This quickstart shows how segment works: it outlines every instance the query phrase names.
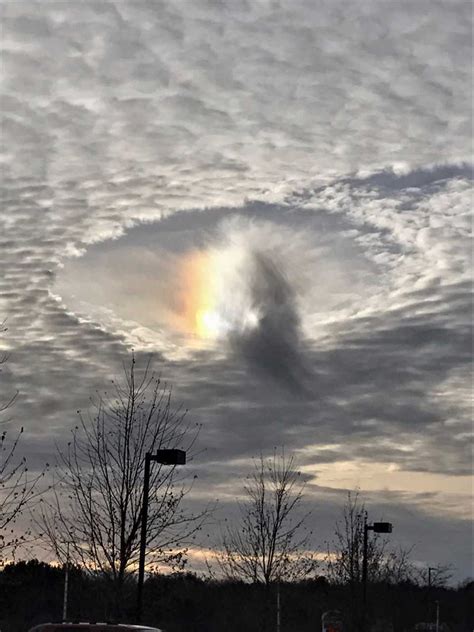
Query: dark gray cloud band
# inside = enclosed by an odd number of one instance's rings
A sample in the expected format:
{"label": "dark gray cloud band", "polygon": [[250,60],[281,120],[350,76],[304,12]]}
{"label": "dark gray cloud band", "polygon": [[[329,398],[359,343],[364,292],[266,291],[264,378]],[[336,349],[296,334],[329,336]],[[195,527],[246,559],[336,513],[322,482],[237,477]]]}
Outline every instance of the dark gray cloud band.
{"label": "dark gray cloud band", "polygon": [[276,380],[278,386],[297,396],[309,393],[308,389],[311,373],[306,359],[299,315],[295,293],[278,261],[268,253],[255,251],[250,254],[251,260],[248,282],[252,308],[258,316],[256,325],[241,332],[230,333],[229,340],[232,350],[240,356],[252,368]]}

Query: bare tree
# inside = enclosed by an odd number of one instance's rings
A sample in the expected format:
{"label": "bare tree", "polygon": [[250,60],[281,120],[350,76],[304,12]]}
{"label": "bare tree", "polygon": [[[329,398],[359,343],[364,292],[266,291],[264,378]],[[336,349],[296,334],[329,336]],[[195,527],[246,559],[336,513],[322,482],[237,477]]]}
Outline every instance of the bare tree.
{"label": "bare tree", "polygon": [[10,443],[8,439],[7,432],[3,431],[0,436],[0,562],[2,562],[6,553],[14,551],[24,540],[24,534],[19,534],[14,527],[15,523],[34,492],[35,481],[30,481],[28,477],[28,470],[25,457],[16,459],[17,448],[23,429],[21,429]]}
{"label": "bare tree", "polygon": [[[3,430],[0,434],[0,563],[7,553],[11,554],[25,540],[25,534],[18,532],[14,526],[18,518],[27,504],[32,501],[35,494],[36,485],[41,475],[32,476],[29,474],[25,457],[18,458],[17,453],[18,444],[23,433],[23,427],[19,432],[14,433],[14,437],[10,440],[7,431]],[[16,392],[13,396],[7,396],[4,401],[0,402],[0,414],[11,408],[17,396]],[[9,359],[4,353],[0,358],[0,368]],[[6,332],[6,328],[3,322],[0,326],[0,333]],[[2,418],[2,424],[6,424],[7,420]]]}
{"label": "bare tree", "polygon": [[[346,503],[343,509],[342,520],[336,523],[334,540],[328,548],[327,561],[328,578],[335,583],[344,584],[349,588],[346,610],[351,613],[350,630],[359,630],[363,627],[362,598],[363,557],[364,543],[364,526],[367,515],[364,504],[360,499],[358,492],[349,492]],[[367,555],[367,576],[369,581],[373,581],[379,578],[384,559],[386,544],[376,533],[368,540]]]}
{"label": "bare tree", "polygon": [[[337,522],[335,528],[335,537],[328,552],[327,558],[328,576],[333,582],[356,585],[362,581],[364,526],[366,515],[365,505],[361,500],[358,492],[349,492],[343,511],[342,521]],[[382,578],[386,550],[386,541],[377,534],[373,534],[368,541],[367,556],[367,573],[369,581],[375,581]]]}
{"label": "bare tree", "polygon": [[[367,513],[364,503],[361,499],[358,492],[349,492],[343,511],[342,520],[336,523],[334,540],[328,548],[326,560],[328,577],[332,582],[346,585],[349,589],[347,609],[351,614],[351,620],[349,629],[360,629],[362,616],[361,603],[363,567],[364,529]],[[414,567],[410,559],[411,549],[389,549],[387,540],[372,531],[367,546],[367,576],[368,582],[376,582],[399,583],[403,581],[413,581]]]}
{"label": "bare tree", "polygon": [[434,566],[426,567],[417,570],[416,574],[414,574],[415,581],[418,585],[430,588],[441,588],[446,586],[452,578],[454,570],[454,566],[451,564],[441,564],[439,563]]}
{"label": "bare tree", "polygon": [[[333,582],[357,585],[362,581],[364,526],[367,514],[364,502],[361,500],[358,492],[349,492],[343,511],[343,520],[336,523],[335,536],[327,556],[328,575]],[[415,581],[416,570],[411,558],[413,548],[389,548],[387,540],[376,533],[372,532],[368,540],[367,553],[367,574],[369,582],[376,582],[399,583],[405,581]]]}
{"label": "bare tree", "polygon": [[300,473],[295,470],[295,459],[291,456],[286,458],[284,454],[278,455],[274,452],[272,459],[264,459],[262,455],[255,463],[255,468],[244,488],[246,500],[240,507],[240,524],[234,527],[229,527],[223,536],[222,553],[219,559],[219,565],[226,576],[246,581],[263,583],[267,585],[275,581],[300,579],[308,576],[314,571],[316,563],[312,556],[306,552],[310,534],[306,530],[304,524],[309,514],[300,512],[304,486],[300,481]]}
{"label": "bare tree", "polygon": [[[15,392],[14,394],[6,398],[5,401],[0,401],[0,414],[4,412],[12,406],[16,398],[17,398],[18,392]],[[8,355],[4,352],[0,357],[0,373],[1,371],[1,367],[5,364],[8,359]],[[0,334],[6,333],[7,329],[5,325],[5,321],[0,323]]]}
{"label": "bare tree", "polygon": [[[186,422],[184,410],[171,408],[171,390],[152,372],[149,362],[141,373],[136,368],[136,360],[133,356],[129,367],[124,366],[125,380],[114,384],[113,395],[102,394],[94,401],[95,413],[85,416],[79,410],[80,424],[74,428],[66,450],[59,450],[58,479],[55,486],[53,499],[44,503],[39,522],[46,541],[60,561],[64,562],[68,553],[72,561],[84,567],[104,574],[112,580],[118,611],[124,583],[137,569],[143,501],[144,454],[163,448],[182,448],[191,451],[199,428]],[[162,564],[175,567],[183,563],[187,545],[202,526],[208,510],[195,514],[186,512],[182,502],[190,488],[180,476],[177,468],[155,464],[151,472],[147,529],[147,552],[150,569]]]}
{"label": "bare tree", "polygon": [[390,550],[386,549],[386,553],[383,566],[380,573],[379,580],[392,584],[399,584],[405,582],[416,583],[416,567],[412,560],[412,555],[414,546],[406,548],[399,546]]}

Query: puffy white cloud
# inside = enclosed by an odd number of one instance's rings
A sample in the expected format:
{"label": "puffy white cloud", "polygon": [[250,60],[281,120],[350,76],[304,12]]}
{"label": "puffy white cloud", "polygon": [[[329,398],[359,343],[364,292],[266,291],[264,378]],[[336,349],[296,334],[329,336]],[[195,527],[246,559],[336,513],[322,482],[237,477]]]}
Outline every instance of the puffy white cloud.
{"label": "puffy white cloud", "polygon": [[[392,462],[403,471],[422,471],[451,477],[468,473],[470,308],[471,251],[469,246],[470,166],[471,6],[464,2],[250,2],[183,2],[86,3],[2,2],[2,210],[0,214],[0,314],[10,328],[1,343],[11,354],[2,376],[2,393],[20,390],[12,421],[28,429],[26,448],[34,462],[48,457],[92,392],[118,371],[127,348],[154,350],[178,394],[205,424],[202,439],[215,463],[205,469],[229,484],[230,461],[280,442],[295,450],[317,444],[341,444],[356,462]],[[314,394],[293,398],[272,379],[241,360],[250,354],[204,348],[190,350],[159,318],[151,283],[163,293],[180,254],[216,239],[216,225],[226,226],[223,235],[263,244],[297,291],[294,307],[299,357],[311,374]],[[441,508],[420,493],[397,496],[396,503],[414,503],[435,515]],[[306,465],[341,460],[337,453],[305,455]],[[376,502],[396,501],[379,490]],[[328,491],[320,493],[331,507],[334,499]],[[466,532],[453,518],[452,531]],[[444,495],[442,503],[462,503]],[[400,450],[400,443],[417,449]]]}

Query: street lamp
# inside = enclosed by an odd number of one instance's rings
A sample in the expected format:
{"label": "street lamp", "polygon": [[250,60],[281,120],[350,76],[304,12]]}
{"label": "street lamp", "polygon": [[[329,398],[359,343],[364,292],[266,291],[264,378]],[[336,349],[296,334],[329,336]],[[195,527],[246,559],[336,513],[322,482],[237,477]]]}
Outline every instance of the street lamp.
{"label": "street lamp", "polygon": [[166,465],[184,465],[186,462],[186,452],[178,449],[161,449],[156,451],[156,454],[146,453],[145,458],[144,481],[140,545],[137,596],[137,623],[141,622],[143,599],[143,590],[145,566],[148,506],[149,494],[150,472],[151,461]]}
{"label": "street lamp", "polygon": [[391,533],[393,528],[391,523],[387,522],[375,522],[371,525],[367,524],[367,512],[364,519],[364,530],[363,553],[363,562],[362,575],[363,591],[362,618],[364,629],[366,624],[367,591],[368,560],[367,561],[368,551],[368,532],[372,531],[375,533]]}
{"label": "street lamp", "polygon": [[62,620],[64,623],[67,619],[68,600],[69,578],[70,554],[70,544],[71,543],[67,542],[67,546],[66,561],[64,567],[64,578],[63,601],[63,605]]}
{"label": "street lamp", "polygon": [[428,581],[427,604],[427,620],[429,621],[431,620],[432,606],[431,600],[432,588],[432,571],[437,571],[436,567],[428,567]]}

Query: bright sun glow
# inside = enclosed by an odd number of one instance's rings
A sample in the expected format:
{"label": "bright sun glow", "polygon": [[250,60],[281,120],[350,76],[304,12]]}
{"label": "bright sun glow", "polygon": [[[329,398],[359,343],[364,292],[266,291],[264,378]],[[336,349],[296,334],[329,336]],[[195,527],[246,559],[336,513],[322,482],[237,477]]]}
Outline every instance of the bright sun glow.
{"label": "bright sun glow", "polygon": [[245,263],[241,249],[230,248],[217,251],[196,251],[187,254],[182,261],[179,303],[179,324],[187,331],[202,339],[217,339],[233,329],[245,329],[258,326],[258,314],[250,309],[245,271]]}
{"label": "bright sun glow", "polygon": [[216,266],[213,255],[206,252],[200,251],[188,254],[182,262],[180,307],[181,323],[187,331],[200,337],[208,339],[217,337],[222,329],[222,319],[216,308],[218,297]]}
{"label": "bright sun glow", "polygon": [[223,323],[221,318],[217,312],[212,310],[207,310],[198,310],[196,314],[196,328],[197,332],[200,336],[205,338],[214,337],[220,334],[223,327]]}

